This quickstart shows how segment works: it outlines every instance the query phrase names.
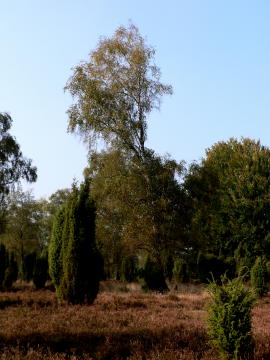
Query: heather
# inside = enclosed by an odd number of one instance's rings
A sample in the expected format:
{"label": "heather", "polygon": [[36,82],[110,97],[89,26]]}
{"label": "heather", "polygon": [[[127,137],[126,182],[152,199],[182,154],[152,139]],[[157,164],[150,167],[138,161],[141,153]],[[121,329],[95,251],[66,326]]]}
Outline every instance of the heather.
{"label": "heather", "polygon": [[[202,286],[182,286],[179,292],[171,292],[165,295],[150,292],[146,294],[134,286],[135,290],[129,290],[124,283],[109,282],[101,284],[101,291],[93,305],[69,305],[65,303],[59,305],[54,292],[48,289],[42,290],[35,290],[31,287],[16,289],[12,292],[1,292],[0,297],[0,359],[95,359],[99,360],[112,359],[148,360],[161,359],[171,360],[182,359],[218,359],[217,353],[209,346],[206,321],[207,313],[206,307],[210,299],[208,294]],[[270,355],[269,333],[270,329],[270,296],[258,300],[253,311],[253,330],[255,341],[255,359],[268,359]],[[117,286],[125,290],[125,292],[120,292]],[[109,292],[108,288],[115,289]]]}

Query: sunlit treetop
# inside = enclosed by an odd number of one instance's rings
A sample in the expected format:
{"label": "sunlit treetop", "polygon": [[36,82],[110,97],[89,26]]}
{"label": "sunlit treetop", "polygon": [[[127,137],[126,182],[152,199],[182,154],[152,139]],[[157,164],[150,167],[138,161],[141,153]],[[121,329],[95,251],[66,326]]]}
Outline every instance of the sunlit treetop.
{"label": "sunlit treetop", "polygon": [[159,109],[162,95],[172,93],[172,87],[160,82],[160,71],[154,62],[155,51],[140,34],[136,26],[131,25],[127,28],[119,27],[111,38],[102,38],[99,42],[97,48],[89,53],[89,60],[75,67],[74,72],[64,89],[69,91],[75,100],[74,104],[68,109],[69,121],[69,132],[78,132],[91,147],[99,137],[108,145],[130,152],[141,160],[145,157],[145,142],[147,138],[147,124],[146,117],[154,108]]}

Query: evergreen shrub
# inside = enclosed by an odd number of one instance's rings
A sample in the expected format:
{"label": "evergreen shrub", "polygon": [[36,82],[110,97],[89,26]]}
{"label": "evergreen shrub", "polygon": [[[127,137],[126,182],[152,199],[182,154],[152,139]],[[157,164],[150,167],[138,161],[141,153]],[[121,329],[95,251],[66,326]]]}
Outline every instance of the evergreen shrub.
{"label": "evergreen shrub", "polygon": [[11,289],[11,288],[13,284],[17,279],[18,275],[18,266],[13,253],[7,253],[6,262],[6,267],[4,277],[2,284],[4,289],[7,290]]}
{"label": "evergreen shrub", "polygon": [[128,282],[132,282],[136,281],[137,277],[138,269],[138,259],[137,255],[129,255],[123,259],[122,265],[122,269],[121,270],[123,279],[127,281]]}
{"label": "evergreen shrub", "polygon": [[35,252],[31,252],[24,257],[23,262],[23,279],[27,281],[29,281],[33,279],[33,274],[36,261],[36,254]]}
{"label": "evergreen shrub", "polygon": [[200,281],[207,284],[212,277],[218,281],[220,281],[220,277],[224,274],[225,274],[228,269],[228,266],[225,261],[223,257],[219,257],[213,254],[209,254],[199,253],[197,261],[197,267],[198,277]]}
{"label": "evergreen shrub", "polygon": [[7,252],[5,246],[2,244],[0,244],[0,288],[2,288],[2,286],[5,276],[5,272],[6,268],[8,265],[7,263],[8,259]]}
{"label": "evergreen shrub", "polygon": [[164,270],[165,268],[165,277],[170,281],[171,281],[173,276],[174,262],[173,256],[170,254],[166,256],[165,261]]}
{"label": "evergreen shrub", "polygon": [[41,258],[37,258],[36,261],[34,268],[33,275],[33,282],[37,290],[38,289],[44,288],[48,277],[48,261],[46,257],[39,257]]}
{"label": "evergreen shrub", "polygon": [[157,262],[153,261],[148,257],[145,265],[144,272],[144,278],[147,288],[150,290],[162,292],[167,291],[168,289],[165,279],[162,267]]}
{"label": "evergreen shrub", "polygon": [[218,285],[216,281],[213,281],[208,288],[211,298],[211,302],[209,308],[209,315],[208,319],[209,331],[212,345],[217,349],[220,354],[225,360],[247,359],[253,359],[253,354],[254,344],[251,332],[251,312],[254,299],[252,292],[244,287],[242,276],[231,280],[223,276],[221,280],[221,285]]}
{"label": "evergreen shrub", "polygon": [[266,287],[267,279],[267,269],[265,260],[261,257],[257,257],[257,258],[251,270],[250,277],[251,275],[251,283],[255,293],[258,296],[263,296],[267,291],[267,285]]}
{"label": "evergreen shrub", "polygon": [[102,272],[102,258],[96,246],[95,239],[95,206],[93,201],[89,195],[89,181],[85,181],[79,189],[74,185],[71,193],[66,203],[58,213],[55,219],[53,227],[51,242],[49,249],[49,272],[57,291],[58,298],[66,300],[72,304],[79,304],[83,303],[92,304],[97,295],[99,287],[99,283]]}
{"label": "evergreen shrub", "polygon": [[176,282],[187,283],[189,280],[188,266],[186,262],[185,263],[182,259],[178,259],[174,261],[173,276]]}

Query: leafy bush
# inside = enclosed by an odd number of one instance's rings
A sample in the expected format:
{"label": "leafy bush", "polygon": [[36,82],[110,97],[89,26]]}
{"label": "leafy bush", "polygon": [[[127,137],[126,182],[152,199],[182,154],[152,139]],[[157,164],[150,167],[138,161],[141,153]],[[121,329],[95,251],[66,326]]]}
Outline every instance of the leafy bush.
{"label": "leafy bush", "polygon": [[227,360],[240,359],[252,359],[254,345],[251,332],[251,311],[254,300],[251,292],[244,287],[242,276],[229,281],[225,276],[222,277],[220,286],[214,281],[210,284],[208,288],[211,298],[211,302],[209,308],[209,316],[208,320],[209,330],[212,345],[217,349],[222,357]]}
{"label": "leafy bush", "polygon": [[266,264],[265,260],[261,257],[258,257],[255,262],[251,270],[251,283],[255,293],[258,296],[262,296],[267,292],[267,288],[266,284],[267,280],[267,271]]}

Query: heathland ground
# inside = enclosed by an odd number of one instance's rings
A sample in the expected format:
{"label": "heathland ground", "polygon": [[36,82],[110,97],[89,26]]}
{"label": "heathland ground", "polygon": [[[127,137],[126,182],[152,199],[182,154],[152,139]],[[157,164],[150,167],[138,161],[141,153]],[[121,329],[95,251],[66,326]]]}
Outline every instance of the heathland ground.
{"label": "heathland ground", "polygon": [[[127,287],[124,283],[107,282],[101,284],[101,290],[94,304],[90,306],[58,304],[55,293],[49,289],[37,291],[28,286],[19,286],[12,292],[4,292],[0,294],[0,359],[73,359],[118,360],[122,359],[137,360],[154,360],[158,359],[175,360],[190,360],[194,359],[211,360],[218,359],[217,353],[210,348],[206,322],[209,297],[204,287],[197,285],[182,285],[179,289],[163,295],[155,293],[143,293],[136,285]],[[255,340],[255,360],[270,359],[270,295],[256,302],[253,312],[253,332]]]}

